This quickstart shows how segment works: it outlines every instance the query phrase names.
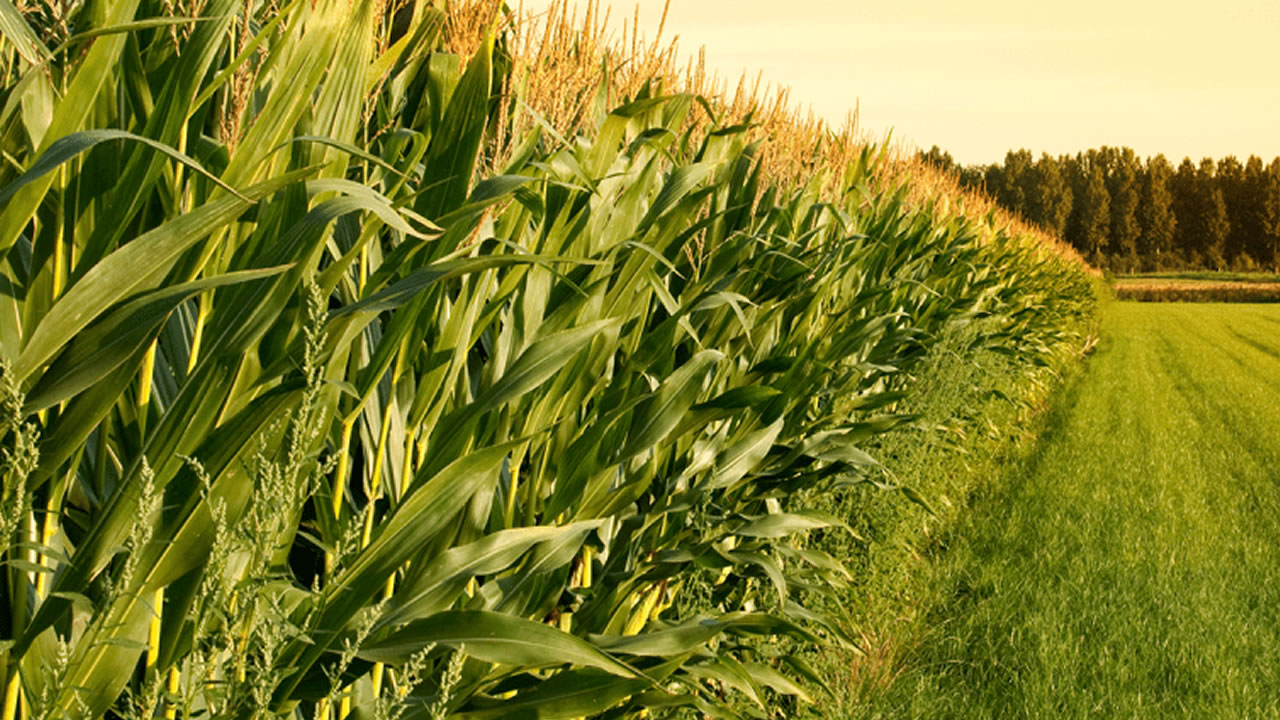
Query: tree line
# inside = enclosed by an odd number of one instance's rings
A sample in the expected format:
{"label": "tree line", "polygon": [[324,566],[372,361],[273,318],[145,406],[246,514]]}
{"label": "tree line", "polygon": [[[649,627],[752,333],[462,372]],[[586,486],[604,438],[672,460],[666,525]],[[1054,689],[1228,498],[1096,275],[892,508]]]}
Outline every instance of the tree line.
{"label": "tree line", "polygon": [[957,174],[964,186],[986,190],[999,204],[1063,238],[1097,266],[1120,272],[1187,269],[1234,270],[1280,270],[1280,157],[1267,164],[1255,155],[1242,162],[1232,155],[1216,161],[1206,157],[1198,163],[1186,157],[1175,169],[1162,154],[1142,160],[1129,148],[1104,147],[1058,158],[1043,153],[1037,160],[1029,149],[1008,152],[1002,164],[961,166],[936,146],[920,154],[924,161]]}

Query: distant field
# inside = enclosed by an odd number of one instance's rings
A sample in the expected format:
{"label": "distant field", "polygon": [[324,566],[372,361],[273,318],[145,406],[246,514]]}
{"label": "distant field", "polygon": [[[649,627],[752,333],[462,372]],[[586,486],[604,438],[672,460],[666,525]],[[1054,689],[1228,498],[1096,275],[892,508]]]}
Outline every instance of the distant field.
{"label": "distant field", "polygon": [[1256,273],[1231,273],[1188,272],[1184,273],[1159,273],[1118,276],[1112,285],[1118,299],[1146,302],[1234,302],[1257,303],[1280,302],[1280,275]]}
{"label": "distant field", "polygon": [[1179,271],[1177,272],[1160,272],[1116,275],[1118,280],[1152,280],[1156,279],[1171,280],[1189,280],[1228,281],[1262,283],[1280,283],[1280,274],[1273,273],[1245,272],[1193,271]]}
{"label": "distant field", "polygon": [[1106,315],[1099,351],[1052,412],[1042,445],[974,501],[969,517],[940,541],[921,578],[927,610],[899,640],[910,649],[887,687],[868,693],[869,703],[842,716],[866,718],[1280,718],[1280,486],[1276,482],[1280,453],[1280,306],[1117,303]]}

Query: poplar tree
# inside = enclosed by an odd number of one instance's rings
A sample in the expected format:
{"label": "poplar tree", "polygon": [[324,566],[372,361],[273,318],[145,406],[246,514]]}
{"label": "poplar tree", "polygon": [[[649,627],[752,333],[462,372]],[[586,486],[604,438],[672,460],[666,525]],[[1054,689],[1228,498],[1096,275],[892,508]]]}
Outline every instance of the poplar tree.
{"label": "poplar tree", "polygon": [[1106,171],[1106,183],[1110,204],[1109,232],[1111,265],[1122,270],[1135,270],[1138,262],[1138,241],[1141,230],[1137,216],[1139,200],[1137,175],[1139,170],[1139,163],[1132,149],[1103,148],[1102,163]]}
{"label": "poplar tree", "polygon": [[1065,236],[1066,228],[1072,205],[1072,190],[1058,160],[1045,153],[1035,164],[1029,174],[1031,182],[1027,190],[1030,219],[1052,233],[1060,237]]}
{"label": "poplar tree", "polygon": [[1198,234],[1196,176],[1196,164],[1187,156],[1182,160],[1170,181],[1170,185],[1176,222],[1174,244],[1183,254],[1186,261],[1189,265],[1198,267],[1203,265],[1201,238]]}
{"label": "poplar tree", "polygon": [[985,167],[981,165],[967,165],[960,167],[959,174],[959,179],[962,187],[977,191],[983,191],[984,187]]}
{"label": "poplar tree", "polygon": [[1204,158],[1197,170],[1195,187],[1196,209],[1198,225],[1195,229],[1202,238],[1203,255],[1207,266],[1212,269],[1222,270],[1228,267],[1225,251],[1228,236],[1230,232],[1230,224],[1226,206],[1221,188],[1217,184],[1215,174],[1215,164],[1211,158]]}
{"label": "poplar tree", "polygon": [[1031,182],[1030,174],[1033,162],[1033,157],[1030,150],[1009,151],[1006,155],[1004,165],[992,165],[987,174],[987,188],[1000,205],[1026,219],[1031,219],[1027,190]]}
{"label": "poplar tree", "polygon": [[1227,156],[1218,161],[1213,182],[1222,195],[1228,221],[1229,229],[1223,242],[1223,254],[1227,262],[1233,266],[1247,266],[1252,263],[1244,259],[1248,254],[1250,226],[1246,217],[1253,202],[1246,187],[1245,168],[1235,156]]}
{"label": "poplar tree", "polygon": [[1230,227],[1225,201],[1214,176],[1215,164],[1211,158],[1204,158],[1198,167],[1187,157],[1179,166],[1172,183],[1175,213],[1177,218],[1176,244],[1185,250],[1189,264],[1210,269],[1223,269],[1227,266],[1224,248]]}
{"label": "poplar tree", "polygon": [[1264,267],[1275,266],[1275,249],[1268,240],[1269,229],[1275,223],[1270,214],[1275,203],[1268,203],[1269,177],[1262,159],[1254,155],[1249,157],[1244,166],[1237,200],[1242,206],[1234,212],[1230,212],[1231,200],[1227,202],[1232,219],[1232,233],[1240,235],[1243,252],[1257,264]]}
{"label": "poplar tree", "polygon": [[1094,263],[1121,270],[1199,267],[1214,269],[1272,267],[1280,271],[1280,157],[1268,165],[1254,155],[1243,164],[1234,156],[1197,162],[1185,157],[1175,170],[1163,154],[1143,162],[1129,147],[1104,147],[1058,158],[1042,153],[1038,161],[1025,149],[1007,152],[1002,164],[957,166],[948,154],[935,147],[919,156],[926,162],[958,169],[963,184],[984,189],[998,204],[1064,239]]}
{"label": "poplar tree", "polygon": [[1263,178],[1260,183],[1262,227],[1263,231],[1260,254],[1267,258],[1264,262],[1268,263],[1273,270],[1280,270],[1280,157],[1276,157],[1267,167]]}
{"label": "poplar tree", "polygon": [[1162,154],[1149,159],[1142,171],[1137,216],[1140,228],[1140,249],[1145,269],[1167,269],[1180,265],[1182,261],[1174,245],[1176,222],[1170,183],[1173,173],[1173,168]]}
{"label": "poplar tree", "polygon": [[941,171],[949,173],[954,173],[958,171],[959,167],[950,153],[943,150],[935,143],[928,152],[923,151],[919,153],[919,159]]}
{"label": "poplar tree", "polygon": [[1078,154],[1068,162],[1071,168],[1071,188],[1073,196],[1072,210],[1069,218],[1067,234],[1070,243],[1093,263],[1100,264],[1107,249],[1110,218],[1109,198],[1102,169],[1097,162],[1097,152],[1092,150],[1085,154]]}
{"label": "poplar tree", "polygon": [[1033,168],[1035,160],[1030,150],[1023,149],[1006,155],[1006,181],[1009,185],[1009,192],[1013,201],[1011,206],[1025,218],[1030,218],[1031,206],[1031,194],[1034,183]]}

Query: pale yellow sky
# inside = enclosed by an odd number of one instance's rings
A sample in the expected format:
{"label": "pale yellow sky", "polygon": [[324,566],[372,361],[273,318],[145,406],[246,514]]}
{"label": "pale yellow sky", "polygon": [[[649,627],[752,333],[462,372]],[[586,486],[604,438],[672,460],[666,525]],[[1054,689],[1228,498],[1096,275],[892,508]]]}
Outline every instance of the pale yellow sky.
{"label": "pale yellow sky", "polygon": [[[847,0],[672,0],[664,37],[677,35],[684,55],[705,45],[709,65],[730,78],[763,70],[766,81],[791,86],[794,101],[837,123],[858,103],[863,129],[876,137],[892,128],[895,138],[925,148],[937,144],[965,163],[997,161],[1010,149],[1025,148],[1059,154],[1105,145],[1127,146],[1144,156],[1162,153],[1171,158],[1258,154],[1267,160],[1280,155],[1280,0]],[[641,34],[656,32],[664,0],[613,0],[611,16],[619,28],[639,6]],[[523,0],[526,11],[546,8],[550,0]]]}

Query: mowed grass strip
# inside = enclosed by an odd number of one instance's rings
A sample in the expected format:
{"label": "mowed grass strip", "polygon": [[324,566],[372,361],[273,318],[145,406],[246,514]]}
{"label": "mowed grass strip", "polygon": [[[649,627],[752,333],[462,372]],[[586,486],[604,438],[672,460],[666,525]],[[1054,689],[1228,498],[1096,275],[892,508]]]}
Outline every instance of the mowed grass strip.
{"label": "mowed grass strip", "polygon": [[948,535],[920,581],[934,593],[932,609],[919,618],[913,648],[891,686],[869,693],[853,714],[866,717],[991,718],[1259,718],[1280,717],[1280,413],[1280,307],[1249,305],[1148,305],[1120,302],[1109,308],[1099,351],[1053,413],[1042,446],[975,501],[972,513]]}

